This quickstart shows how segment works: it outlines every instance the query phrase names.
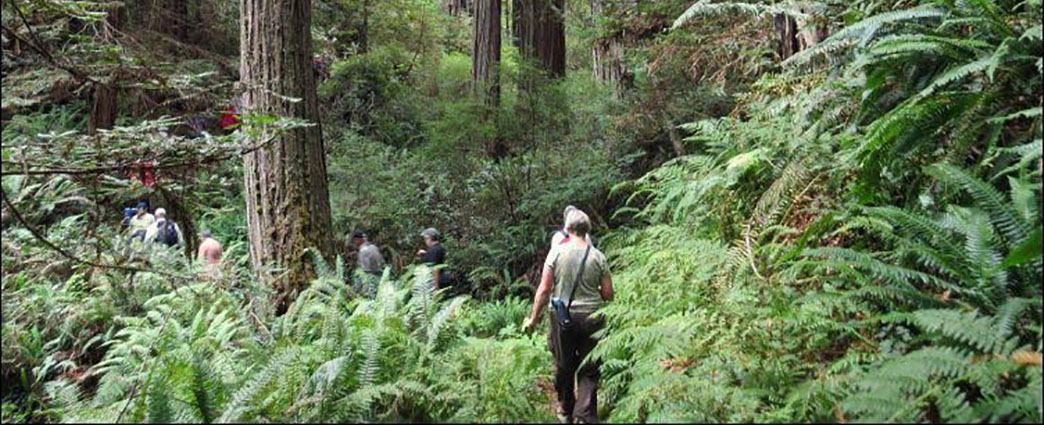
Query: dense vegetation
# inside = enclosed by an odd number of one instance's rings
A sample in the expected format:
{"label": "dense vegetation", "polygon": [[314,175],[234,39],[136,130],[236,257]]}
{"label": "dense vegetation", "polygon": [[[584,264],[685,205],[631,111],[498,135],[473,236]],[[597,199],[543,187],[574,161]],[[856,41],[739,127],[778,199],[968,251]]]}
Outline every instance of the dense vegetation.
{"label": "dense vegetation", "polygon": [[[3,420],[72,422],[407,421],[553,422],[551,362],[544,334],[520,331],[548,244],[565,205],[574,204],[591,214],[598,242],[612,264],[617,299],[601,310],[609,325],[591,359],[603,362],[599,412],[612,422],[1040,422],[1042,418],[1042,53],[1041,0],[856,1],[852,2],[567,1],[565,11],[566,75],[554,79],[520,53],[505,34],[497,104],[472,95],[471,17],[434,0],[313,0],[312,35],[334,234],[369,229],[390,264],[373,299],[361,298],[350,285],[351,264],[308,250],[317,272],[282,315],[272,306],[273,286],[251,265],[241,155],[257,127],[295,130],[308,124],[282,116],[247,116],[240,131],[225,134],[213,121],[237,94],[237,3],[220,0],[176,2],[86,2],[24,0],[3,7]],[[207,227],[226,245],[222,275],[202,273],[182,252],[129,245],[119,233],[120,210],[145,196],[169,210],[189,235]],[[412,264],[425,226],[446,234],[450,267],[462,280],[455,291],[432,290],[426,268]],[[600,78],[591,53],[602,46],[619,46],[622,73],[615,79]],[[156,160],[156,183],[147,186],[123,173],[139,160]]]}

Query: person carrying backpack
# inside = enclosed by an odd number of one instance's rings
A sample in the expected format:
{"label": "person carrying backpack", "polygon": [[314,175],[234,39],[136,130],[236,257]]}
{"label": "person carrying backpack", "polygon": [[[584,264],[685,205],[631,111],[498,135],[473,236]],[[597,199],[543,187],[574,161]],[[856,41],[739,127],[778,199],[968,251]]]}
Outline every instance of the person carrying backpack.
{"label": "person carrying backpack", "polygon": [[181,246],[184,242],[183,235],[177,223],[172,220],[167,219],[165,209],[161,208],[157,208],[155,212],[156,222],[150,226],[145,236],[145,241],[154,242],[169,246]]}

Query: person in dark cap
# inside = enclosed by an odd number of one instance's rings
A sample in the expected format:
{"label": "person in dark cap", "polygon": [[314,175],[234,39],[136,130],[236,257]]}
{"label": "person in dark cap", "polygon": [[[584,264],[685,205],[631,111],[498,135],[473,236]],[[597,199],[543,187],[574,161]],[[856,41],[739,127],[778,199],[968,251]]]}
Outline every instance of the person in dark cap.
{"label": "person in dark cap", "polygon": [[436,288],[444,286],[448,283],[448,274],[439,266],[445,264],[446,251],[442,244],[442,236],[440,232],[433,228],[428,228],[421,232],[421,234],[428,249],[422,249],[417,252],[417,256],[421,257],[422,262],[433,268],[433,282]]}
{"label": "person in dark cap", "polygon": [[136,213],[129,221],[129,232],[131,235],[132,239],[144,240],[147,230],[156,223],[156,217],[149,213],[149,204],[145,201],[141,201],[137,206]]}

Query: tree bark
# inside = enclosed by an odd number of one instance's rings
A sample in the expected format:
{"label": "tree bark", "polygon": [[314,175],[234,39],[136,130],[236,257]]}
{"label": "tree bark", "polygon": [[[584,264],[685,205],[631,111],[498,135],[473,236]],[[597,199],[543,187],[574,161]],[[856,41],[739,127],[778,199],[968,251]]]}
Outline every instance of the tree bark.
{"label": "tree bark", "polygon": [[785,14],[780,13],[774,16],[774,25],[779,39],[779,43],[777,48],[777,52],[781,60],[788,58],[799,51],[800,47],[797,35],[797,23],[793,18]]}
{"label": "tree bark", "polygon": [[98,129],[110,129],[114,126],[116,115],[116,103],[117,93],[116,89],[110,86],[95,84],[93,88],[92,99],[92,106],[87,129],[88,134],[95,134]]}
{"label": "tree bark", "polygon": [[521,0],[521,4],[519,28],[519,47],[523,58],[534,62],[552,78],[560,78],[565,76],[565,49],[564,12],[565,0]]}
{"label": "tree bark", "polygon": [[[244,108],[248,115],[276,115],[303,119],[315,125],[266,135],[274,139],[263,147],[244,156],[244,177],[251,256],[254,268],[281,267],[287,274],[274,281],[277,313],[282,313],[300,290],[306,287],[314,274],[311,261],[305,254],[305,248],[314,247],[327,259],[333,259],[332,224],[324,152],[315,87],[315,76],[312,68],[311,11],[311,0],[240,0],[241,83],[245,89],[243,97]],[[266,143],[266,138],[253,143]]]}
{"label": "tree bark", "polygon": [[[608,37],[604,36],[595,39],[592,48],[593,69],[594,77],[599,81],[612,83],[618,86],[623,79],[624,70],[623,67],[623,48],[618,37],[614,36]],[[605,13],[604,0],[591,0],[591,4],[592,14],[597,18],[603,17]]]}
{"label": "tree bark", "polygon": [[472,68],[472,84],[476,95],[488,105],[494,107],[499,106],[500,94],[499,70],[501,43],[501,29],[500,25],[501,11],[501,0],[476,0],[475,5],[473,57]]}
{"label": "tree bark", "polygon": [[[115,86],[95,84],[92,91],[92,105],[87,128],[87,134],[95,134],[98,129],[113,129],[117,115],[117,100],[119,92]],[[125,20],[126,10],[121,3],[108,7],[108,14],[106,18],[107,26],[101,26],[107,37],[111,37],[114,35],[109,33],[110,29],[118,31],[122,29]],[[111,80],[111,84],[119,81],[119,72],[118,70]]]}
{"label": "tree bark", "polygon": [[779,43],[777,52],[782,60],[798,52],[809,48],[829,36],[828,28],[823,21],[822,16],[825,12],[825,6],[819,3],[807,3],[795,7],[799,11],[804,13],[810,17],[798,19],[785,14],[777,14],[774,18],[774,25],[779,38]]}

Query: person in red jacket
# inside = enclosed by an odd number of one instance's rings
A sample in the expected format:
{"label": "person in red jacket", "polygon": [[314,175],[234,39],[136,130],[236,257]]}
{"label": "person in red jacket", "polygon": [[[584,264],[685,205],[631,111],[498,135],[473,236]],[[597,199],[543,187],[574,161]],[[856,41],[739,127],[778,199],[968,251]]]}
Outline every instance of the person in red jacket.
{"label": "person in red jacket", "polygon": [[220,124],[222,129],[229,133],[234,131],[240,123],[242,100],[238,97],[231,105],[223,110]]}

